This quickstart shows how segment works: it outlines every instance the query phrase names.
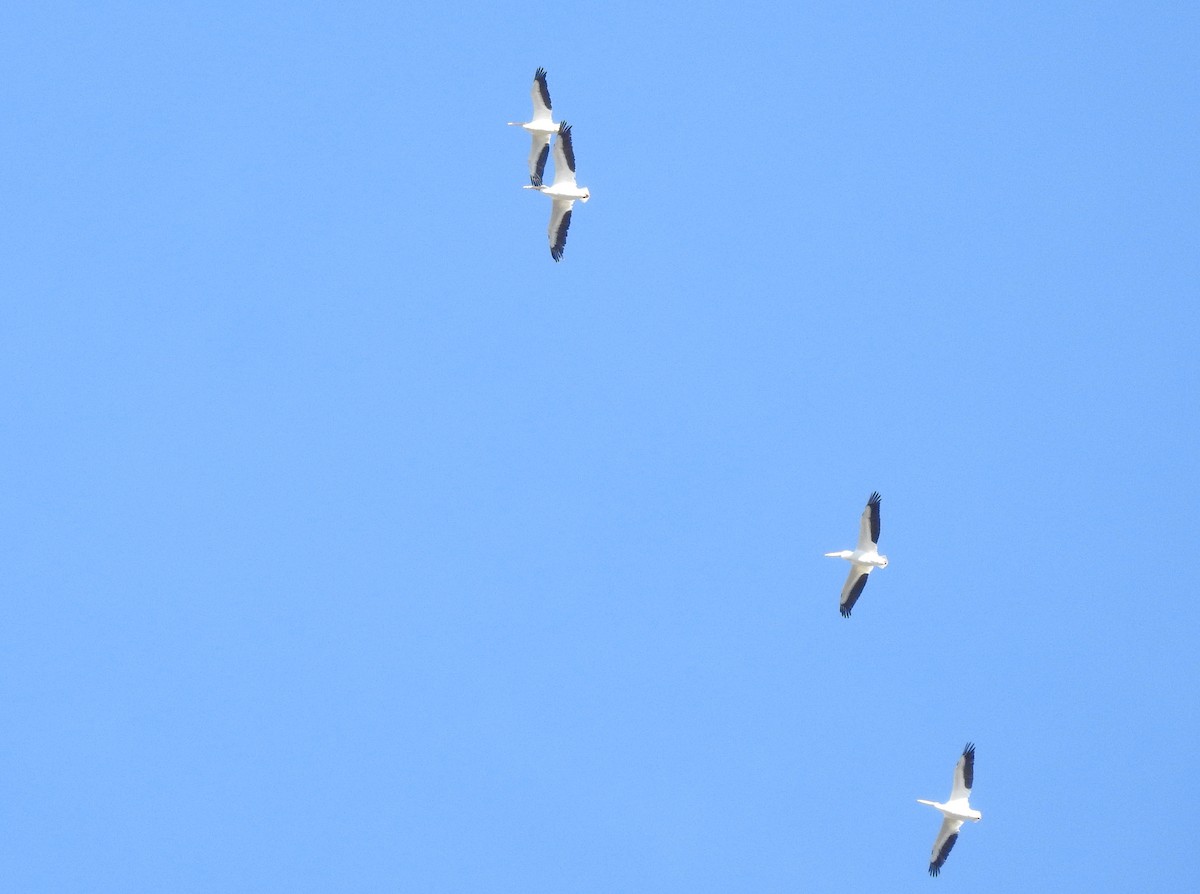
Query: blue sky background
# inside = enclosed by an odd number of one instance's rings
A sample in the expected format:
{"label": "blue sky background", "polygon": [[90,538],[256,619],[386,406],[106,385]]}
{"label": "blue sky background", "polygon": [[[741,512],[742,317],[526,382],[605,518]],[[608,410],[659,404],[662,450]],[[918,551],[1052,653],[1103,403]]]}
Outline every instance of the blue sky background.
{"label": "blue sky background", "polygon": [[[562,4],[14,3],[0,11],[2,250],[0,437],[0,860],[11,891],[225,891],[581,892],[1179,890],[1194,882],[1198,679],[1196,579],[1200,257],[1200,11],[1189,3]],[[574,123],[579,179],[594,198],[576,209],[564,262],[549,259],[546,199],[523,190],[528,137],[503,123],[528,118],[530,76],[546,66],[557,116]],[[974,799],[985,820],[965,830],[940,879],[925,876],[938,815],[914,800],[945,798],[955,758],[968,738],[979,744]],[[847,622],[836,611],[846,566],[820,554],[853,545],[859,512],[872,489],[883,492],[882,550],[890,556]]]}

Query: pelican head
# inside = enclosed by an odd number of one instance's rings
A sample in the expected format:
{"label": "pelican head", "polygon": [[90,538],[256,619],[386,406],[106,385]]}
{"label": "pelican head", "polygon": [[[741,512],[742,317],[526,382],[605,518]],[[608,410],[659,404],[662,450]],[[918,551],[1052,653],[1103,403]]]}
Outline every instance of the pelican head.
{"label": "pelican head", "polygon": [[887,556],[881,555],[879,557],[880,563],[878,567],[882,568],[886,568],[889,564]]}
{"label": "pelican head", "polygon": [[579,200],[585,203],[589,200],[590,196],[590,191],[587,187],[583,188],[583,193]]}

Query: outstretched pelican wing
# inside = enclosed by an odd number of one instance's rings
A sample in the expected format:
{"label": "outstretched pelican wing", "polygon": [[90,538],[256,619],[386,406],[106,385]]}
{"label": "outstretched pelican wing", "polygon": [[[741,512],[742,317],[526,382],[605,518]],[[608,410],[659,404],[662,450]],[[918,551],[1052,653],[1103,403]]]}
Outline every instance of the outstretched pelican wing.
{"label": "outstretched pelican wing", "polygon": [[873,492],[869,498],[866,506],[860,518],[860,529],[857,547],[859,552],[866,552],[877,548],[880,530],[880,506],[881,498],[879,492]]}
{"label": "outstretched pelican wing", "polygon": [[844,617],[850,617],[852,609],[860,596],[864,588],[872,566],[852,564],[850,572],[841,592],[840,605],[840,614]]}
{"label": "outstretched pelican wing", "polygon": [[958,837],[958,832],[964,822],[946,817],[943,821],[932,849],[929,870],[930,876],[937,876],[940,872]]}

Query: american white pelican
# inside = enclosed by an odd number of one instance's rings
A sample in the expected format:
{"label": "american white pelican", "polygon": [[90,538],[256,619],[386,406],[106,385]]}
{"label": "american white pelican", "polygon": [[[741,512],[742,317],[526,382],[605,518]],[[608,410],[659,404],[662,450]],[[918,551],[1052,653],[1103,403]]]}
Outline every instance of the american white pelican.
{"label": "american white pelican", "polygon": [[888,564],[888,558],[878,553],[877,547],[880,529],[880,494],[873,491],[860,518],[860,530],[856,549],[826,553],[825,556],[846,559],[852,563],[851,570],[842,590],[840,600],[840,612],[843,617],[849,617],[852,609],[864,589],[869,574],[875,568],[885,568]]}
{"label": "american white pelican", "polygon": [[929,872],[932,877],[938,875],[957,839],[959,830],[966,819],[977,823],[982,817],[980,812],[971,808],[968,801],[973,784],[975,745],[968,743],[956,765],[950,797],[946,803],[917,799],[919,803],[928,805],[940,810],[944,818],[932,849]]}
{"label": "american white pelican", "polygon": [[551,255],[556,262],[562,259],[574,201],[579,200],[586,203],[590,197],[590,191],[585,187],[577,187],[575,175],[575,161],[572,139],[572,126],[563,121],[558,128],[558,138],[554,141],[555,175],[553,184],[548,187],[539,184],[527,185],[524,189],[534,189],[552,198],[553,202],[548,232]]}
{"label": "american white pelican", "polygon": [[533,110],[532,119],[526,123],[508,122],[508,126],[519,126],[530,132],[532,139],[532,146],[528,161],[531,182],[534,187],[541,186],[550,143],[551,135],[558,131],[558,125],[552,121],[551,104],[545,69],[539,67],[535,73],[531,91]]}

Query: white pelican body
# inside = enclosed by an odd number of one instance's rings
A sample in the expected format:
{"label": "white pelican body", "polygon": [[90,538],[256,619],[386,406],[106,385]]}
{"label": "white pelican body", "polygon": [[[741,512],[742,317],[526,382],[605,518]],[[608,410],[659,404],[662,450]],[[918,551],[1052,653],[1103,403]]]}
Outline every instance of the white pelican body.
{"label": "white pelican body", "polygon": [[877,547],[880,528],[880,506],[881,498],[878,492],[872,492],[860,519],[860,530],[856,549],[826,553],[825,556],[841,558],[851,562],[851,570],[842,590],[840,600],[840,612],[843,617],[849,617],[853,607],[864,589],[868,576],[873,569],[888,567],[888,558],[879,553]]}
{"label": "white pelican body", "polygon": [[933,846],[928,873],[932,876],[938,875],[957,839],[959,830],[965,821],[978,822],[982,817],[982,813],[969,806],[969,797],[973,782],[975,746],[968,742],[956,766],[950,797],[946,803],[917,799],[918,803],[934,807],[942,813],[944,818]]}
{"label": "white pelican body", "polygon": [[508,122],[508,126],[520,126],[532,135],[532,146],[528,161],[531,182],[535,187],[541,185],[549,148],[551,136],[558,132],[558,125],[552,121],[551,103],[545,70],[539,67],[535,73],[531,93],[533,108],[532,119],[528,122]]}
{"label": "white pelican body", "polygon": [[552,185],[547,186],[534,183],[523,188],[536,190],[553,199],[548,235],[552,258],[557,262],[562,258],[573,205],[576,200],[587,203],[591,192],[585,187],[577,187],[571,126],[563,121],[558,127],[558,138],[554,141],[555,175]]}

